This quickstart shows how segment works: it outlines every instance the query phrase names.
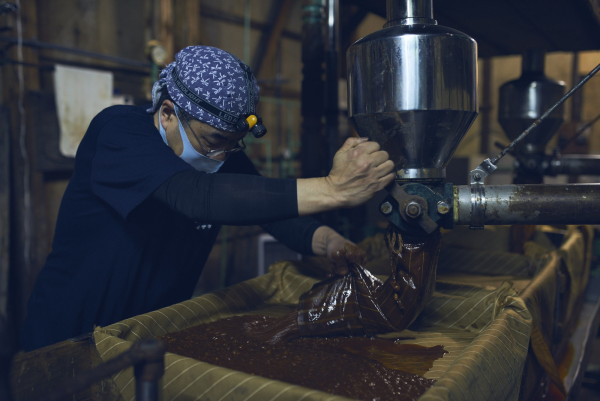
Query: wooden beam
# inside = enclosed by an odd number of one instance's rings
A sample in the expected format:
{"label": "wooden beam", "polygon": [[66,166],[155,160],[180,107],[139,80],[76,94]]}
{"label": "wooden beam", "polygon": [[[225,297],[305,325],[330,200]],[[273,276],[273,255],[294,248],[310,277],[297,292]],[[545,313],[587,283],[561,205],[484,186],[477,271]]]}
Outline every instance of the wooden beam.
{"label": "wooden beam", "polygon": [[202,43],[201,30],[200,31],[201,5],[201,0],[176,0],[174,10],[175,16],[175,25],[177,28],[175,32],[174,45],[175,52],[189,45],[197,45]]}
{"label": "wooden beam", "polygon": [[159,40],[166,52],[166,64],[174,60],[174,38],[173,25],[174,21],[173,16],[173,0],[160,0],[159,30]]}
{"label": "wooden beam", "polygon": [[587,0],[583,2],[588,8],[593,16],[597,24],[600,25],[600,2],[597,0]]}
{"label": "wooden beam", "polygon": [[[27,108],[27,94],[32,91],[39,91],[40,87],[39,69],[35,68],[28,68],[27,65],[38,65],[38,51],[32,48],[13,46],[9,52],[11,59],[18,60],[18,64],[5,66],[1,71],[2,81],[7,84],[3,87],[2,104],[9,111],[8,122],[10,141],[10,174],[11,178],[10,219],[11,223],[10,242],[10,274],[11,278],[10,289],[10,321],[19,324],[24,318],[27,302],[36,277],[45,260],[49,247],[46,219],[42,174],[36,170],[35,157],[35,135],[37,127],[36,118]],[[21,27],[15,34],[20,33],[24,41],[37,37],[37,1],[21,2],[21,8],[15,17],[20,21]]]}
{"label": "wooden beam", "polygon": [[277,48],[281,40],[282,33],[291,13],[292,8],[294,4],[294,0],[274,1],[271,10],[272,25],[273,27],[270,32],[264,32],[262,35],[260,44],[255,54],[254,62],[252,63],[254,72],[257,77],[262,77],[262,67],[265,65],[272,65],[274,64]]}
{"label": "wooden beam", "polygon": [[[201,13],[202,17],[219,21],[239,26],[244,26],[245,22],[243,17],[237,16],[232,14],[224,13],[222,11],[204,4],[201,9]],[[254,30],[265,32],[271,32],[271,27],[268,23],[264,23],[252,20],[250,23],[250,27]],[[282,37],[298,41],[302,41],[302,34],[285,29],[282,32]]]}

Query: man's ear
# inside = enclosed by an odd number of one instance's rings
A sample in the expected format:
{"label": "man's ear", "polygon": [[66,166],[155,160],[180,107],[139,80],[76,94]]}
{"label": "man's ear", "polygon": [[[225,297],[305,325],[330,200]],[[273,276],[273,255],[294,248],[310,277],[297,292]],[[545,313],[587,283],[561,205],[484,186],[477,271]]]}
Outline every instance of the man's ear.
{"label": "man's ear", "polygon": [[164,117],[169,118],[173,116],[177,117],[176,116],[175,111],[175,105],[172,100],[166,99],[161,103],[159,111],[160,109],[161,118],[164,114]]}
{"label": "man's ear", "polygon": [[161,104],[160,108],[159,109],[159,121],[163,123],[168,123],[171,119],[172,117],[176,117],[175,109],[174,108],[174,104],[171,100],[165,99]]}

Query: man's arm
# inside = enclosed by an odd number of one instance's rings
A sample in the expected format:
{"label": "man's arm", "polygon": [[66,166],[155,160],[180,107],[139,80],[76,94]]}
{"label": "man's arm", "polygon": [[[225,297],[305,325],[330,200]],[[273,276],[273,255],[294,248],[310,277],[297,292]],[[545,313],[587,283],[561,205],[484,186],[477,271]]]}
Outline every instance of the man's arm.
{"label": "man's arm", "polygon": [[349,138],[335,155],[332,168],[328,176],[324,177],[293,180],[268,178],[245,174],[209,174],[198,172],[192,169],[175,174],[165,182],[153,193],[153,197],[190,218],[201,220],[208,223],[239,225],[252,224],[263,224],[279,220],[318,213],[338,208],[356,206],[365,202],[394,179],[394,166],[385,151],[381,151],[378,144],[362,138]]}

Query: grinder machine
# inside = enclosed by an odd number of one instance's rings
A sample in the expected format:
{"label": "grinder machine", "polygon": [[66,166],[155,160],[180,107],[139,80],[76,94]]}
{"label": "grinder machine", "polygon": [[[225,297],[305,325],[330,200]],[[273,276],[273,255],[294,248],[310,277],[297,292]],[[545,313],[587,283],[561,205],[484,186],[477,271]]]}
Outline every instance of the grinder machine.
{"label": "grinder machine", "polygon": [[[486,225],[525,224],[596,224],[600,222],[600,184],[576,184],[554,185],[533,184],[485,185],[485,178],[495,170],[497,161],[553,113],[553,107],[537,119],[500,154],[483,162],[469,174],[469,185],[453,185],[445,180],[445,168],[455,150],[477,115],[477,45],[474,39],[459,31],[439,25],[433,17],[432,0],[387,0],[387,22],[383,28],[355,42],[347,51],[349,115],[360,135],[378,142],[396,164],[396,180],[388,189],[389,194],[380,205],[380,211],[406,236],[425,236],[441,227],[450,228],[456,225],[468,225],[472,228],[482,228]],[[600,69],[600,65],[562,98],[561,103]]]}

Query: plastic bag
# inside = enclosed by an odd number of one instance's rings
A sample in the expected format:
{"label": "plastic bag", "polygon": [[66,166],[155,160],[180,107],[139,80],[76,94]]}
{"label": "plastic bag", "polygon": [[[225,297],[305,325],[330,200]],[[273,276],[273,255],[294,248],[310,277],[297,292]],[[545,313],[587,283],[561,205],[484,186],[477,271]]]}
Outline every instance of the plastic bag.
{"label": "plastic bag", "polygon": [[440,235],[439,230],[425,237],[403,239],[394,226],[390,225],[385,239],[390,258],[390,276],[383,282],[372,274],[364,265],[364,259],[361,252],[351,246],[340,252],[339,259],[335,263],[347,263],[348,273],[344,275],[336,275],[317,283],[308,291],[301,295],[297,311],[280,319],[264,333],[252,333],[270,342],[276,342],[304,336],[349,336],[372,335],[394,331],[401,331],[410,325],[422,310],[433,294],[440,246]]}
{"label": "plastic bag", "polygon": [[386,242],[390,256],[391,273],[385,282],[372,275],[364,265],[348,260],[348,274],[327,279],[316,284],[307,292],[302,295],[297,312],[298,335],[302,336],[361,335],[371,335],[386,332],[403,330],[414,321],[432,295],[434,288],[440,244],[440,235],[438,231],[424,238],[410,238],[403,241],[399,232],[391,225],[386,235]]}

